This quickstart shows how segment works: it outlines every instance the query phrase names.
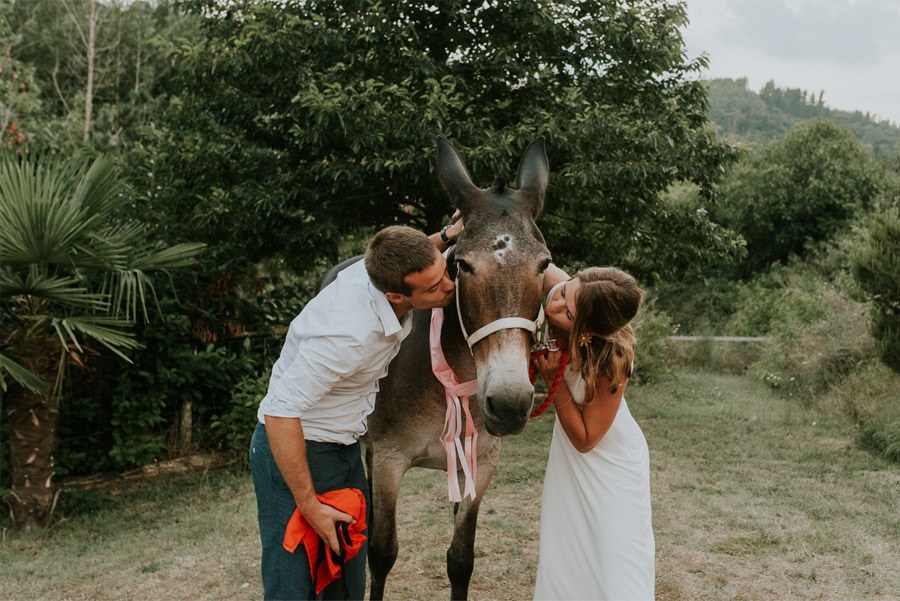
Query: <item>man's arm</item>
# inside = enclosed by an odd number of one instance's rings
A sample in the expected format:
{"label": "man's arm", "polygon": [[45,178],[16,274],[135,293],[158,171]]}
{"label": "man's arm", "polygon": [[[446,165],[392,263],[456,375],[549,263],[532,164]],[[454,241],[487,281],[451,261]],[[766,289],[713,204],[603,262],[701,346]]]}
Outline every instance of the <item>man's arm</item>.
{"label": "man's arm", "polygon": [[335,527],[335,522],[356,522],[353,517],[330,506],[320,503],[316,496],[305,452],[305,443],[301,420],[297,418],[279,417],[265,415],[266,432],[276,464],[292,494],[301,513],[314,530],[336,554],[340,552]]}
{"label": "man's arm", "polygon": [[463,220],[461,217],[461,213],[457,210],[451,219],[456,221],[442,230],[449,242],[445,242],[440,231],[429,236],[430,240],[440,252],[444,252],[448,248],[453,245],[464,227]]}

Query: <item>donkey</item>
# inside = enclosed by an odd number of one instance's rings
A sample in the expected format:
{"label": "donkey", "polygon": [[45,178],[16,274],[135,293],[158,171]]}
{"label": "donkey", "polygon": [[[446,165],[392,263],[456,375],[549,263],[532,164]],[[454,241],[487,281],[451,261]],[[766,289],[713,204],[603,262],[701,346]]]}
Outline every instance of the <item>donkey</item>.
{"label": "donkey", "polygon": [[[474,499],[469,496],[454,505],[454,535],[446,556],[452,599],[466,599],[474,563],[474,541],[478,509],[500,458],[500,437],[522,432],[533,405],[534,389],[529,379],[530,327],[540,312],[542,277],[551,256],[535,220],[541,211],[550,170],[542,137],[535,141],[524,152],[517,171],[516,189],[508,189],[500,180],[488,189],[477,188],[455,148],[443,136],[438,138],[437,174],[453,205],[461,211],[465,226],[456,243],[449,266],[457,287],[456,300],[446,308],[441,340],[444,356],[461,382],[477,379],[477,403],[472,403],[472,419],[479,435],[476,447],[478,465]],[[383,599],[386,578],[398,555],[396,504],[403,475],[413,466],[447,471],[447,454],[441,439],[446,410],[445,391],[432,372],[429,342],[431,312],[415,310],[412,329],[382,382],[364,441],[374,512],[369,529],[370,599]],[[344,262],[326,274],[323,284],[350,262]]]}

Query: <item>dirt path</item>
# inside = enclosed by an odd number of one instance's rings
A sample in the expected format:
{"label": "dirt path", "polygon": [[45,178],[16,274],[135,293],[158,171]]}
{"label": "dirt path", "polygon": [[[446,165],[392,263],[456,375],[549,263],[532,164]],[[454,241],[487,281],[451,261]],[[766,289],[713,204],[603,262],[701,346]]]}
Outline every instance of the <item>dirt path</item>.
{"label": "dirt path", "polygon": [[[900,506],[900,467],[877,460],[852,446],[853,431],[772,395],[766,388],[744,378],[684,373],[663,383],[629,389],[629,406],[646,433],[651,451],[654,517],[657,545],[657,597],[664,600],[729,599],[900,599]],[[114,507],[65,521],[46,533],[4,534],[0,540],[0,599],[256,599],[260,597],[254,499],[247,475],[212,471],[119,497]],[[530,599],[537,559],[539,497],[553,416],[546,416],[529,425],[524,434],[504,442],[502,466],[481,508],[471,599]],[[418,470],[406,477],[399,509],[401,555],[388,583],[389,599],[441,600],[450,598],[443,559],[451,534],[451,509],[446,500],[446,483],[441,473]]]}

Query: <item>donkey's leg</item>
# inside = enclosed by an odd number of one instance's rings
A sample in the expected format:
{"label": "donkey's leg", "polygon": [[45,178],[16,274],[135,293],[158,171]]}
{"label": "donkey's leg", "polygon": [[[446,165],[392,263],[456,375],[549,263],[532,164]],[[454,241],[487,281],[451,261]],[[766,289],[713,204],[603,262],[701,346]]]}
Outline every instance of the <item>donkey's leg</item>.
{"label": "donkey's leg", "polygon": [[447,571],[451,584],[451,597],[454,601],[467,599],[469,585],[474,566],[474,544],[478,512],[481,500],[489,485],[499,459],[499,438],[484,457],[478,457],[478,471],[476,483],[476,498],[472,500],[467,498],[455,506],[454,536],[447,552]]}
{"label": "donkey's leg", "polygon": [[376,601],[383,599],[386,579],[396,560],[399,548],[396,525],[396,507],[401,481],[410,464],[408,459],[398,454],[392,454],[387,457],[380,457],[376,449],[371,466],[370,475],[373,510],[372,523],[368,525],[369,533],[368,562],[371,576],[370,599]]}

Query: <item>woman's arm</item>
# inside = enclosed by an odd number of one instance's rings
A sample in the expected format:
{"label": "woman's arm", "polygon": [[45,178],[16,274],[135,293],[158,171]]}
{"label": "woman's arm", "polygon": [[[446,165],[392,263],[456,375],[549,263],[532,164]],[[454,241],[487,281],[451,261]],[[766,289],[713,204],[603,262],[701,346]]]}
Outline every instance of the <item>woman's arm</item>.
{"label": "woman's arm", "polygon": [[[581,407],[574,403],[571,392],[565,380],[561,381],[553,401],[556,412],[564,431],[575,448],[582,453],[587,453],[596,446],[612,425],[622,400],[627,381],[613,392],[609,392],[610,381],[605,376],[601,376],[599,390],[595,393],[591,402],[587,402]],[[537,367],[547,383],[548,388],[552,385],[559,363],[559,353],[548,353],[546,357],[537,357]]]}
{"label": "woman's arm", "polygon": [[[458,209],[452,217],[453,223],[447,226],[440,231],[428,236],[431,241],[440,252],[443,252],[455,243],[456,239],[464,228],[463,220],[461,217],[461,213]],[[448,241],[443,241],[445,236]]]}
{"label": "woman's arm", "polygon": [[570,276],[554,264],[551,263],[547,268],[544,273],[542,286],[544,294],[545,293],[549,292],[551,288],[559,282],[569,280]]}
{"label": "woman's arm", "polygon": [[612,424],[618,411],[623,396],[625,385],[619,386],[614,394],[608,391],[609,380],[602,376],[600,390],[595,394],[592,402],[586,403],[581,407],[571,402],[571,393],[563,381],[554,400],[554,405],[562,426],[572,444],[580,453],[586,453],[594,448],[608,431]]}

